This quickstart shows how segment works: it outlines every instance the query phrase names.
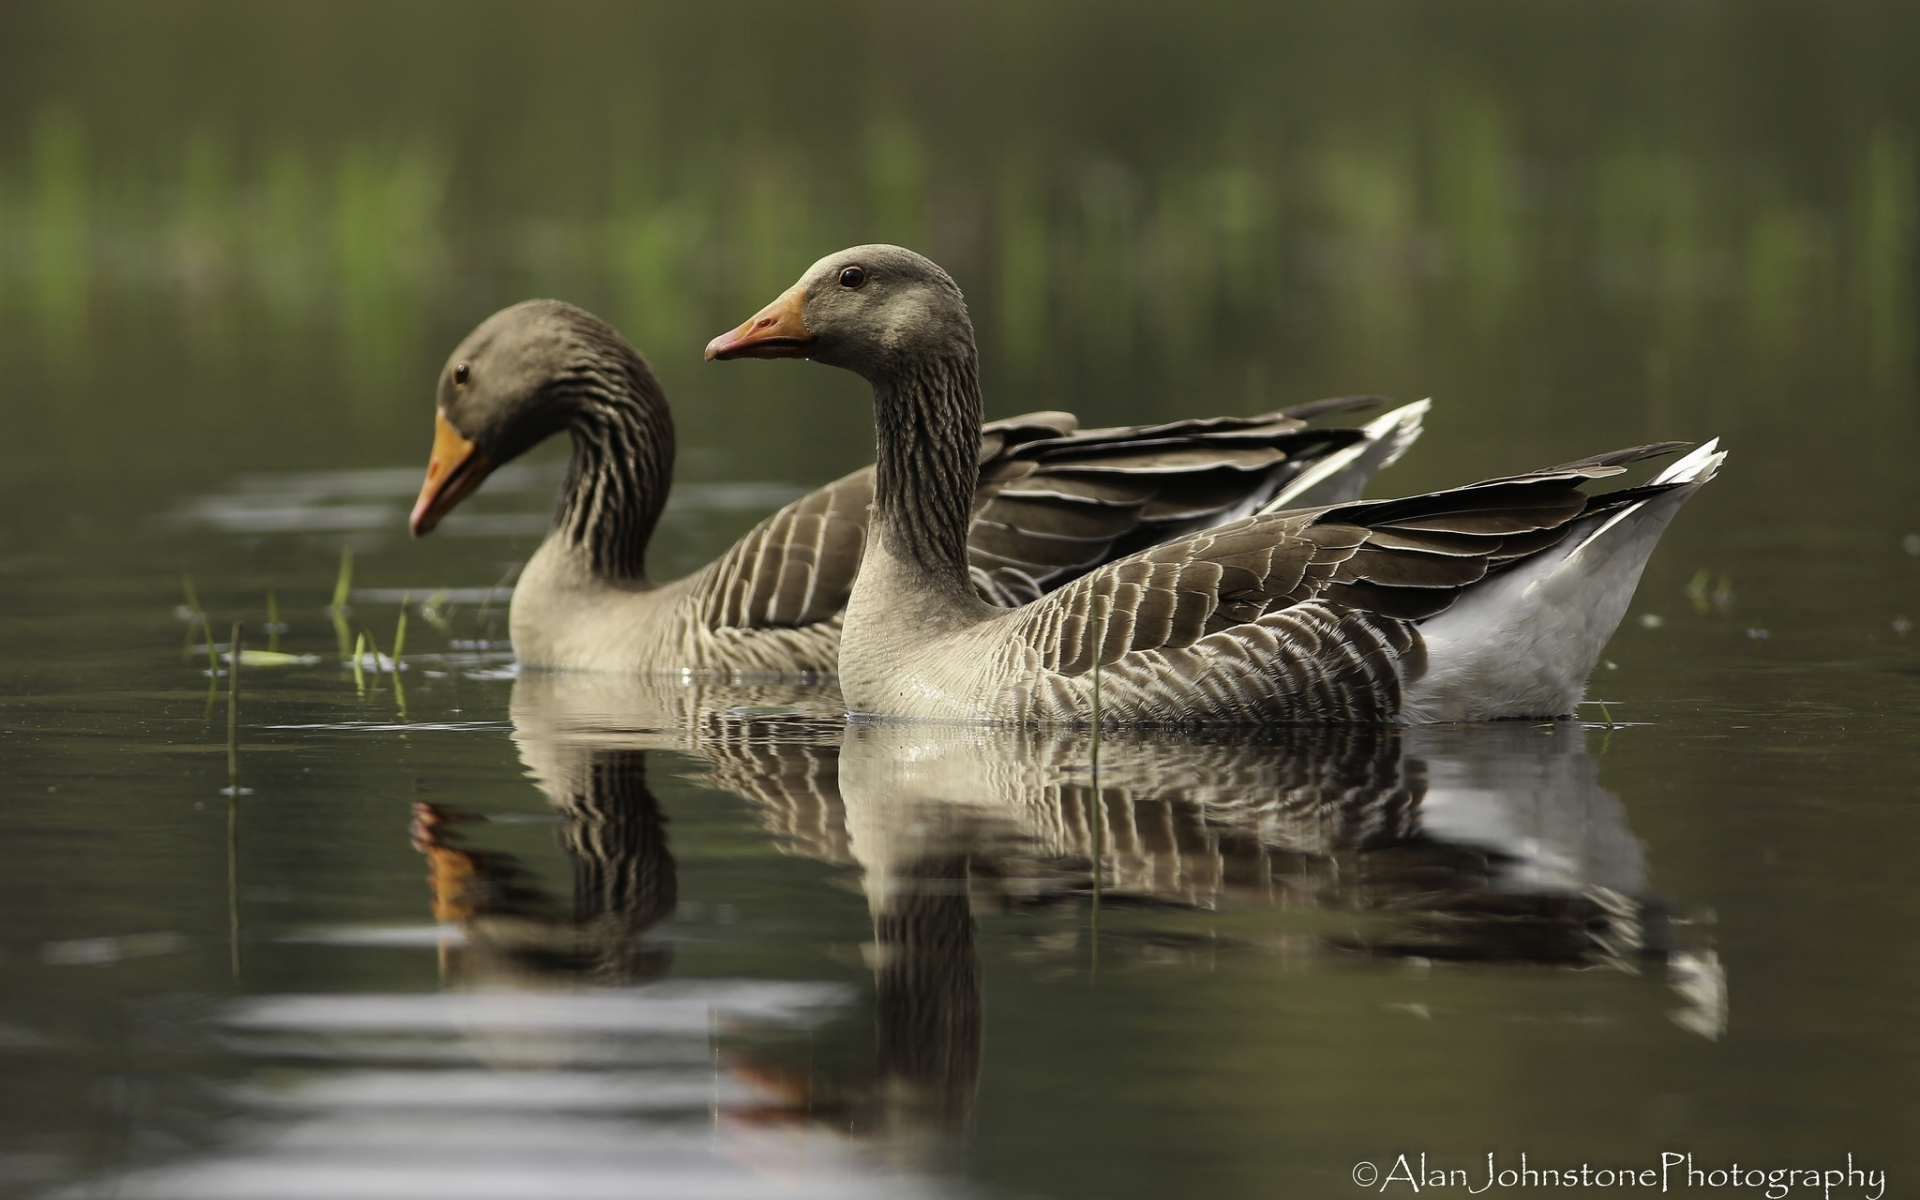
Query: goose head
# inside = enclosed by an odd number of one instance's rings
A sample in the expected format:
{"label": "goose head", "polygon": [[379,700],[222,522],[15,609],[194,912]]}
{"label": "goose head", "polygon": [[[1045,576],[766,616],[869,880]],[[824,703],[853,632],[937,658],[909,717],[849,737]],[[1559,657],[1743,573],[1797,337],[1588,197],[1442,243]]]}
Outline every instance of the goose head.
{"label": "goose head", "polygon": [[[426,535],[494,470],[571,425],[584,381],[601,386],[623,379],[622,360],[641,361],[615,330],[586,311],[555,300],[532,300],[503,309],[482,322],[453,350],[439,376],[435,436],[426,477],[409,521],[413,537]],[[642,363],[640,377],[651,379]]]}
{"label": "goose head", "polygon": [[923,256],[897,246],[874,244],[844,250],[820,259],[770,305],[736,329],[709,342],[705,359],[766,358],[807,358],[848,369],[874,382],[901,376],[928,359],[972,358],[974,351],[973,331],[961,291],[944,270]]}

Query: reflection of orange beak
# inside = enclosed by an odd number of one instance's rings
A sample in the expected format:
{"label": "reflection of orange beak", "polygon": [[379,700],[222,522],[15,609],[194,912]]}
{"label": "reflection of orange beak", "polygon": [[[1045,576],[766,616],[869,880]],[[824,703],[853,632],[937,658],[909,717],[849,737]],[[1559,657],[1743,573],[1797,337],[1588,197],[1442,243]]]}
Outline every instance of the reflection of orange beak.
{"label": "reflection of orange beak", "polygon": [[801,318],[806,294],[801,285],[796,284],[740,327],[711,341],[706,348],[705,359],[768,358],[808,357],[814,339]]}
{"label": "reflection of orange beak", "polygon": [[441,837],[442,826],[461,818],[464,814],[425,802],[415,802],[412,830],[413,848],[427,857],[430,869],[429,880],[433,895],[432,911],[436,922],[447,923],[471,918],[477,909],[474,899],[479,868],[474,856],[448,845]]}
{"label": "reflection of orange beak", "polygon": [[454,429],[442,413],[436,413],[436,431],[426,477],[410,518],[410,532],[417,538],[429,532],[455,507],[480,484],[493,468],[492,462]]}

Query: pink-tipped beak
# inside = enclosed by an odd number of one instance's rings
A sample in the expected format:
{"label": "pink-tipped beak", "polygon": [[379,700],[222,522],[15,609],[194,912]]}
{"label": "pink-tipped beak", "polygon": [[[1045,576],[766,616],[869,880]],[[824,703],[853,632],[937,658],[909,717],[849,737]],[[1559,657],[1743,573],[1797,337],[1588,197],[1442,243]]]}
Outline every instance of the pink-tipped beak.
{"label": "pink-tipped beak", "polygon": [[814,339],[801,317],[806,294],[801,285],[796,284],[741,326],[712,340],[705,349],[705,360],[748,358],[781,358],[808,357]]}

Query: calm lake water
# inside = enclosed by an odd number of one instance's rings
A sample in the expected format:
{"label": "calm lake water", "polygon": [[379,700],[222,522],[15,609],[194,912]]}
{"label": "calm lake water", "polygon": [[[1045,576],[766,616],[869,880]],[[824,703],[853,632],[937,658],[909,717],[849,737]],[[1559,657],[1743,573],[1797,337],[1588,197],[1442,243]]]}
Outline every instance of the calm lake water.
{"label": "calm lake water", "polygon": [[[1920,278],[1920,19],[1907,5],[1464,5],[1154,6],[825,4],[805,22],[669,6],[8,5],[0,21],[0,1194],[40,1197],[734,1196],[1414,1196],[1395,1163],[1459,1171],[1448,1196],[1507,1168],[1724,1170],[1870,1168],[1901,1196],[1920,1178],[1920,889],[1914,873],[1920,697]],[[980,325],[991,415],[1063,406],[1096,423],[1263,409],[1337,392],[1435,398],[1426,438],[1372,492],[1425,490],[1656,438],[1722,437],[1731,459],[1672,525],[1575,723],[1181,739],[1083,738],[844,725],[831,688],[515,676],[502,587],[543,532],[565,448],[515,464],[425,542],[404,535],[429,444],[433,374],[460,333],[507,302],[555,294],[603,312],[650,354],[673,395],[683,452],[656,560],[664,575],[707,560],[769,508],[870,458],[869,407],[853,377],[791,363],[701,364],[699,349],[835,247],[878,238],[921,246],[955,271]],[[297,661],[242,669],[235,712],[192,607]],[[406,609],[404,670],[348,662],[363,634],[389,654]],[[343,547],[354,553],[346,613],[330,615]]]}

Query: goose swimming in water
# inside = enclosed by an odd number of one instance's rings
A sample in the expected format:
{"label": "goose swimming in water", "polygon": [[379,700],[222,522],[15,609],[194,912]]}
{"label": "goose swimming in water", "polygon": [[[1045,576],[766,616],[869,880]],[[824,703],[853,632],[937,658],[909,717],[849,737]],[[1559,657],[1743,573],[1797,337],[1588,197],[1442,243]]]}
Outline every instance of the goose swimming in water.
{"label": "goose swimming in water", "polygon": [[[675,437],[663,390],[644,358],[610,326],[584,310],[548,299],[505,308],[483,322],[454,350],[441,373],[432,459],[409,525],[416,538],[429,532],[495,469],[557,433],[570,433],[574,449],[551,531],[518,578],[509,616],[514,649],[523,666],[571,669],[829,673],[835,669],[841,617],[864,547],[874,483],[869,467],[806,494],[764,520],[717,560],[683,579],[657,583],[647,572],[646,550],[670,489]],[[974,594],[1002,605],[1028,601],[1100,564],[1159,540],[1243,515],[1278,498],[1351,496],[1417,437],[1426,403],[1406,406],[1360,429],[1307,428],[1305,417],[1376,403],[1352,397],[1246,418],[1225,417],[1128,428],[1080,430],[1070,413],[1045,412],[974,427],[970,433],[966,570]]]}
{"label": "goose swimming in water", "polygon": [[1057,591],[1010,611],[985,602],[970,583],[968,540],[981,395],[973,330],[960,289],[937,264],[899,247],[869,244],[826,256],[759,314],[708,344],[708,359],[803,357],[855,371],[872,385],[877,441],[872,540],[848,603],[840,649],[840,685],[851,712],[901,718],[1024,723],[1085,723],[1098,679],[1102,720],[1118,724],[1182,725],[1333,721],[1409,724],[1571,714],[1668,520],[1725,460],[1710,441],[1641,486],[1593,496],[1579,487],[1681,444],[1643,446],[1428,495],[1263,513],[1164,542],[1086,573]]}

